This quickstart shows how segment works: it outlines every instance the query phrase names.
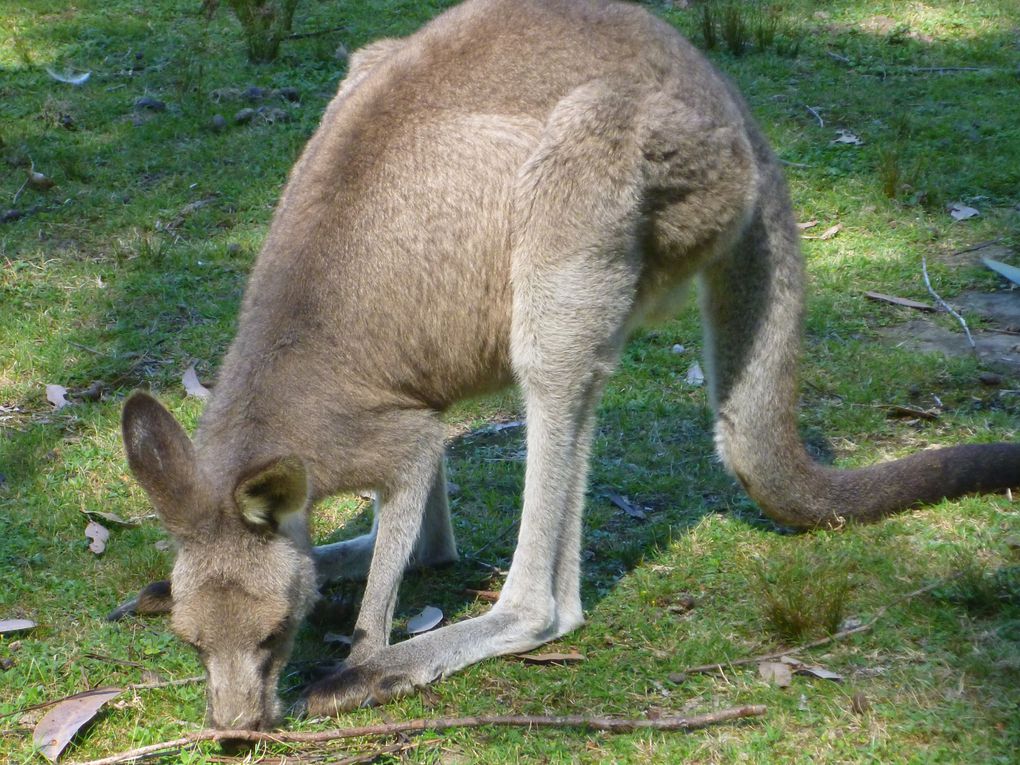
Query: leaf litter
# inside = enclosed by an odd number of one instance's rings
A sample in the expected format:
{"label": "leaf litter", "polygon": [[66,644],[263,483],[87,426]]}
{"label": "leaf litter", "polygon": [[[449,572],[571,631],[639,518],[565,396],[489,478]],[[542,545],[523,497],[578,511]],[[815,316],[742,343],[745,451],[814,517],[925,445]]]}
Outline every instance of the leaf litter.
{"label": "leaf litter", "polygon": [[55,384],[46,384],[46,399],[53,405],[55,410],[58,411],[71,404],[67,397],[68,390],[63,386]]}
{"label": "leaf litter", "polygon": [[140,521],[136,519],[125,519],[114,513],[110,512],[86,509],[81,511],[88,517],[94,519],[99,519],[108,523],[121,526],[132,527],[140,525]]}
{"label": "leaf litter", "polygon": [[817,664],[808,664],[793,657],[783,655],[778,661],[770,660],[759,662],[758,667],[759,676],[767,682],[781,688],[789,687],[792,683],[793,675],[799,675],[837,682],[843,681],[842,675]]}
{"label": "leaf litter", "polygon": [[37,623],[28,619],[22,619],[14,618],[12,619],[0,619],[0,634],[5,634],[30,630],[36,627]]}
{"label": "leaf litter", "polygon": [[33,735],[33,740],[42,755],[52,762],[56,762],[64,749],[81,728],[92,720],[106,703],[121,694],[122,688],[101,688],[65,697],[46,713],[36,726]]}
{"label": "leaf litter", "polygon": [[636,520],[643,521],[647,519],[646,511],[640,507],[632,503],[628,498],[616,493],[610,493],[606,496],[612,503],[630,517]]}
{"label": "leaf litter", "polygon": [[433,606],[426,606],[422,611],[408,620],[406,626],[406,632],[411,635],[427,632],[437,626],[444,618],[443,612],[439,609]]}
{"label": "leaf litter", "polygon": [[951,217],[957,221],[963,221],[981,215],[978,210],[961,202],[954,202],[949,205],[947,209]]}
{"label": "leaf litter", "polygon": [[110,534],[109,530],[101,524],[91,519],[85,529],[84,534],[86,538],[90,540],[89,549],[97,555],[101,555],[105,550]]}

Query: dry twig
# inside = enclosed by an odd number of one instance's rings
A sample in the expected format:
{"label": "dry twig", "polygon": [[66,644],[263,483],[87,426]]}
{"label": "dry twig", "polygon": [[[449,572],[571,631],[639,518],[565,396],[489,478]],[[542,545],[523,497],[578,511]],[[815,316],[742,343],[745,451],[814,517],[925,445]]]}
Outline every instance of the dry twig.
{"label": "dry twig", "polygon": [[960,573],[953,575],[910,592],[879,608],[869,621],[854,627],[842,630],[825,637],[796,646],[756,656],[719,663],[696,666],[685,670],[686,674],[721,672],[727,668],[754,664],[796,654],[814,648],[829,644],[872,629],[877,622],[894,606],[931,591],[959,577]]}
{"label": "dry twig", "polygon": [[253,743],[305,743],[318,744],[352,738],[393,735],[403,733],[489,726],[542,727],[573,727],[615,733],[631,732],[636,730],[689,731],[737,719],[762,716],[767,711],[764,706],[755,705],[723,709],[703,715],[687,717],[668,717],[656,719],[629,719],[575,715],[556,716],[501,715],[424,719],[313,732],[305,732],[230,730],[204,730],[176,739],[138,748],[105,758],[80,763],[76,765],[114,765],[192,746],[201,742],[226,740]]}
{"label": "dry twig", "polygon": [[966,322],[961,315],[954,310],[933,288],[929,277],[926,265],[926,257],[922,254],[922,269],[924,281],[929,292],[938,304],[951,315],[956,318],[963,328],[970,346],[974,349],[976,345]]}

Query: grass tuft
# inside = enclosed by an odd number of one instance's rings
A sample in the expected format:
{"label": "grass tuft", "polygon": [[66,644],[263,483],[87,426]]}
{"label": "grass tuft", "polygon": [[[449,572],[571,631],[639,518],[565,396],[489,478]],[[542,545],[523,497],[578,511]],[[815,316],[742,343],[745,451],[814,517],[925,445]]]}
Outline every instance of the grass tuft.
{"label": "grass tuft", "polygon": [[753,570],[757,594],[760,598],[762,615],[767,629],[783,642],[800,642],[807,638],[836,632],[847,615],[850,599],[855,588],[854,577],[856,565],[853,561],[809,546],[799,539],[790,539],[788,545],[777,546],[767,559],[759,559]]}
{"label": "grass tuft", "polygon": [[1001,566],[990,570],[979,562],[970,560],[962,567],[960,576],[943,588],[935,592],[935,597],[962,607],[975,616],[987,618],[1009,610],[1020,608],[1020,566],[1016,565]]}

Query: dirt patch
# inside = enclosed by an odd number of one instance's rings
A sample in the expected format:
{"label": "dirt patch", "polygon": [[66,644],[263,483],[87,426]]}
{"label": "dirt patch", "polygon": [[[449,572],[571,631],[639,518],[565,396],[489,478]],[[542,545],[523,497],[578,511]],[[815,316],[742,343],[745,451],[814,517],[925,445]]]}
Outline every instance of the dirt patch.
{"label": "dirt patch", "polygon": [[[962,293],[950,301],[954,308],[971,317],[976,315],[982,319],[981,329],[976,329],[973,322],[969,323],[979,357],[988,367],[1014,374],[1020,374],[1020,291],[1002,291],[993,293],[971,292]],[[918,317],[903,324],[882,329],[879,333],[887,343],[916,352],[930,353],[939,352],[951,357],[966,356],[973,353],[962,328],[948,329],[930,319]]]}

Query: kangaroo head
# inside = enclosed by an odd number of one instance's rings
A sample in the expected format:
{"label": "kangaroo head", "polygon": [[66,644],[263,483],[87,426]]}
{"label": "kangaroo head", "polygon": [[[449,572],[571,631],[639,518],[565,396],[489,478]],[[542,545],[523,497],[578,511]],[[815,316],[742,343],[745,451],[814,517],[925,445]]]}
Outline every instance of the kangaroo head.
{"label": "kangaroo head", "polygon": [[219,729],[265,729],[274,726],[281,716],[277,689],[279,675],[290,654],[295,633],[318,595],[306,524],[309,489],[305,467],[298,457],[284,457],[264,463],[225,488],[199,464],[193,444],[172,415],[150,396],[138,392],[126,401],[122,421],[123,437],[131,471],[147,493],[164,526],[176,540],[177,554],[171,578],[173,631],[198,651],[207,672],[207,723]]}

